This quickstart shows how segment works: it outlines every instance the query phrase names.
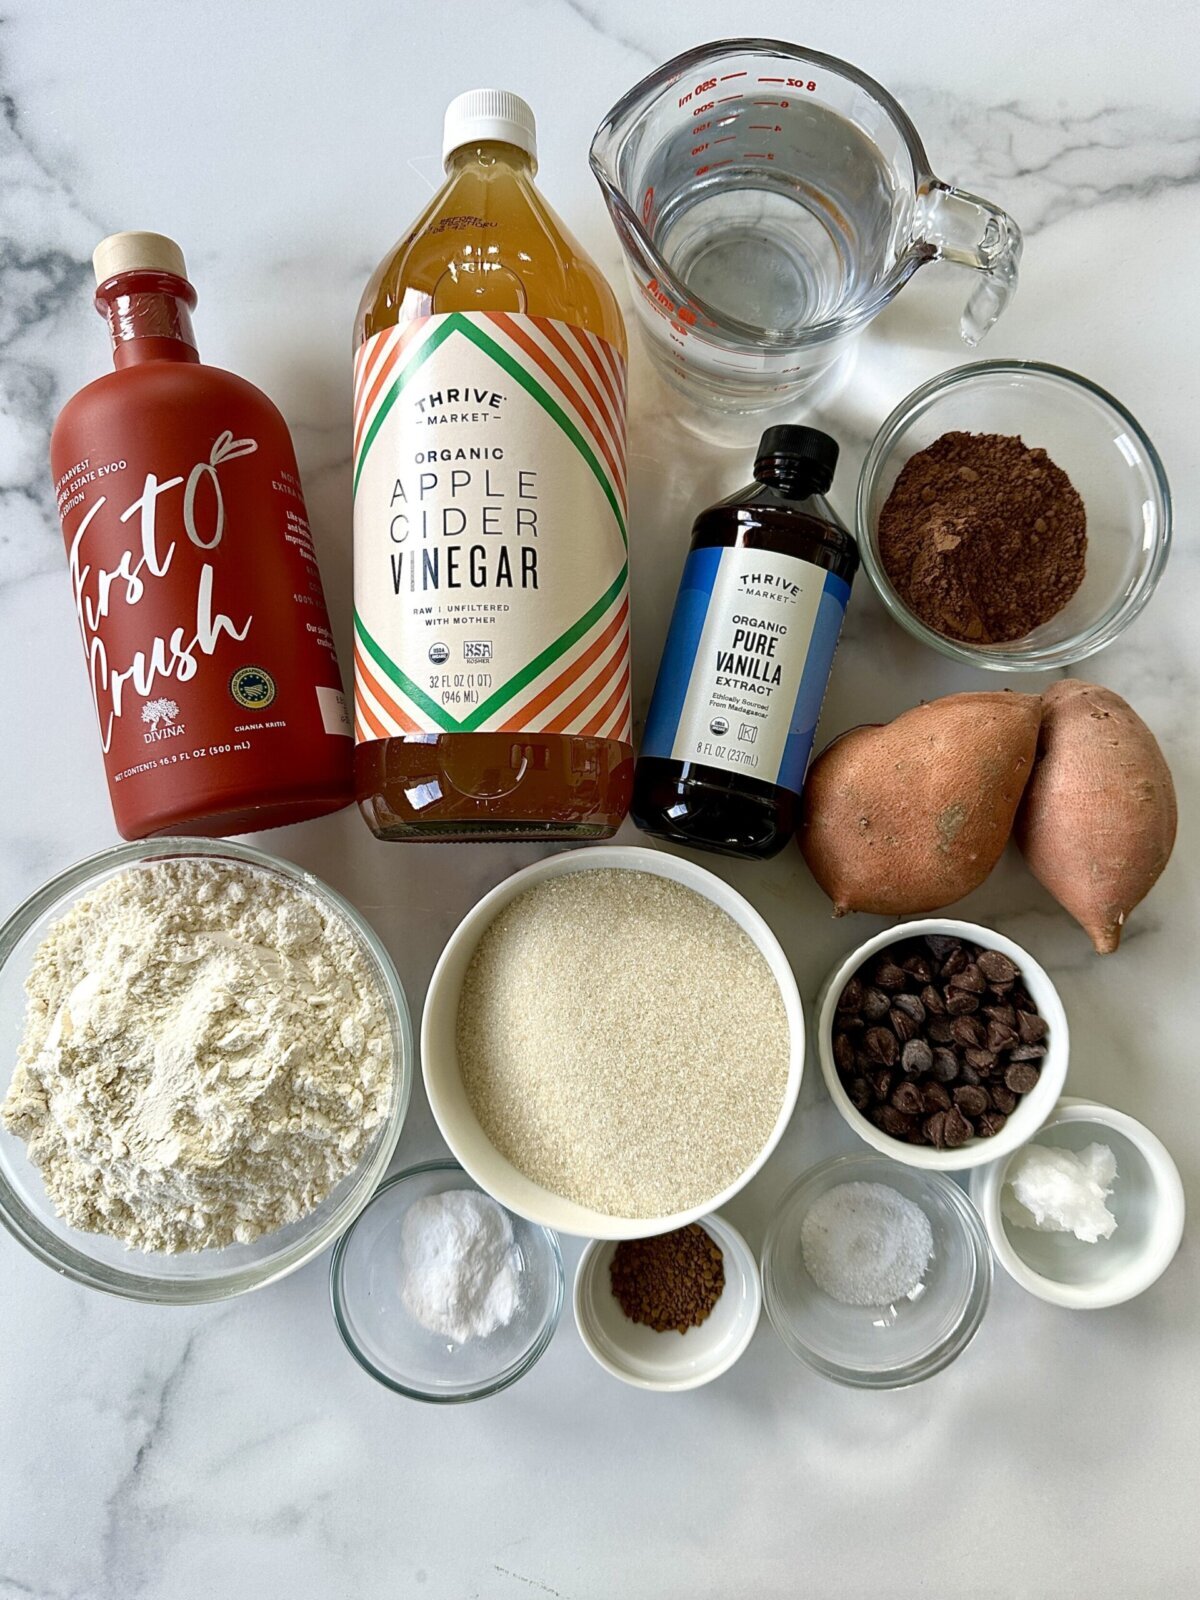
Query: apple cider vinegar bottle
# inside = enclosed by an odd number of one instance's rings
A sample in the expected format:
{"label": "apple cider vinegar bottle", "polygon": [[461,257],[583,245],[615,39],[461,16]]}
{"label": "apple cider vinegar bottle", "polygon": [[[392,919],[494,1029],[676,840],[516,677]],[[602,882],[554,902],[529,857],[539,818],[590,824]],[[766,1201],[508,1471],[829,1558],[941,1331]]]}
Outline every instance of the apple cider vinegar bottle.
{"label": "apple cider vinegar bottle", "polygon": [[381,839],[602,839],[614,833],[629,805],[632,777],[625,461],[626,336],[615,296],[536,190],[535,120],[526,102],[505,91],[479,90],[457,97],[445,114],[445,185],[366,286],[355,328],[354,421],[354,580],[356,790],[363,817]]}

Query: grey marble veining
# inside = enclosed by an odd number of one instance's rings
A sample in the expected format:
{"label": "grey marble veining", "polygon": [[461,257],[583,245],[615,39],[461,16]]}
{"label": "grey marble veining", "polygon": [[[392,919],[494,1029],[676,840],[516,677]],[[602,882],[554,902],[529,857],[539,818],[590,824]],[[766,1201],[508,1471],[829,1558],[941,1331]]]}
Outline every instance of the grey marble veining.
{"label": "grey marble veining", "polygon": [[[404,0],[170,4],[16,0],[0,21],[0,669],[8,727],[0,833],[0,914],[70,861],[114,841],[46,466],[47,433],[63,400],[109,366],[104,326],[89,308],[91,246],[115,227],[153,227],[181,239],[201,296],[195,322],[204,358],[242,372],[275,397],[292,424],[339,640],[348,645],[350,328],[361,285],[435,182],[445,100],[482,81],[512,86],[536,107],[545,192],[626,296],[616,243],[585,161],[592,130],[615,98],[661,59],[724,32],[788,35],[857,63],[896,92],[917,123],[936,173],[1009,209],[1028,237],[1018,298],[978,354],[1043,358],[1082,371],[1127,402],[1161,448],[1176,499],[1177,542],[1160,595],[1122,641],[1081,670],[1126,695],[1162,738],[1181,790],[1178,858],[1112,958],[1100,959],[1011,854],[961,909],[1028,945],[1057,978],[1072,1024],[1071,1088],[1132,1111],[1167,1139],[1194,1201],[1200,1137],[1194,1113],[1198,658],[1196,229],[1200,140],[1190,8],[1022,1],[1004,8],[766,6],[590,4],[590,0],[512,0],[431,10]],[[1200,1587],[1194,1484],[1200,1389],[1194,1334],[1200,1270],[1190,1236],[1168,1277],[1136,1304],[1086,1317],[1050,1310],[1000,1276],[978,1341],[952,1369],[911,1392],[876,1396],[840,1390],[799,1369],[764,1322],[742,1363],[712,1388],[675,1398],[624,1390],[589,1361],[567,1316],[548,1354],[525,1382],[482,1406],[431,1411],[386,1395],[347,1359],[328,1313],[326,1258],[263,1292],[224,1306],[184,1312],[114,1302],[62,1282],[0,1234],[0,1600],[328,1600],[786,1596],[944,1600],[1190,1600]],[[445,936],[478,896],[536,853],[519,846],[416,850],[378,845],[349,812],[265,840],[359,903],[390,947],[416,1011]],[[644,713],[691,516],[746,477],[747,449],[705,445],[678,422],[635,344],[630,445],[637,713]],[[956,336],[966,277],[928,267],[869,330],[849,381],[818,412],[845,447],[833,500],[848,515],[858,466],[877,423],[916,382],[969,358]],[[995,685],[922,649],[889,623],[863,581],[857,585],[823,720],[823,736],[951,690]],[[795,852],[763,866],[714,863],[773,924],[810,999],[835,959],[880,923],[835,922]],[[773,1202],[802,1167],[852,1143],[811,1069],[784,1144],[729,1214],[757,1247]],[[397,1164],[442,1149],[418,1088]]]}

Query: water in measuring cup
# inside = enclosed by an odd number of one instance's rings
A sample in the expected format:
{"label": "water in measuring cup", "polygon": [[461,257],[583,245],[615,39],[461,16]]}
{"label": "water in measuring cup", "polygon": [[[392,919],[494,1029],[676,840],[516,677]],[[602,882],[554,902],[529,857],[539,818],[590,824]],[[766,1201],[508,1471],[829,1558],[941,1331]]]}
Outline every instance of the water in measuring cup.
{"label": "water in measuring cup", "polygon": [[903,186],[887,151],[862,131],[852,121],[814,101],[745,98],[701,128],[692,123],[679,126],[649,158],[644,180],[658,201],[651,222],[655,245],[678,280],[719,314],[756,328],[784,335],[851,312],[890,271],[908,238],[911,219],[911,173]]}

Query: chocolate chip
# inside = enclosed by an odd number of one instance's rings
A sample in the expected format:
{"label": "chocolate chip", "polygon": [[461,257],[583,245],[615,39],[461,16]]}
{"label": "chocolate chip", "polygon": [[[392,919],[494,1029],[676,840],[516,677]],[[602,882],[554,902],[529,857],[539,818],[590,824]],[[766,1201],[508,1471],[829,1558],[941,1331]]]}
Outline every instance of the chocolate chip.
{"label": "chocolate chip", "polygon": [[921,1038],[912,1038],[905,1044],[901,1053],[901,1068],[907,1074],[915,1077],[928,1072],[934,1067],[934,1053],[928,1042]]}
{"label": "chocolate chip", "polygon": [[867,1079],[875,1095],[876,1099],[882,1101],[887,1099],[895,1077],[888,1069],[877,1069],[867,1073]]}
{"label": "chocolate chip", "polygon": [[903,1138],[917,1125],[913,1117],[898,1110],[893,1105],[882,1105],[877,1107],[869,1114],[872,1122],[891,1137]]}
{"label": "chocolate chip", "polygon": [[878,1022],[887,1016],[891,1002],[888,995],[883,991],[872,986],[865,990],[862,1009],[862,1014],[868,1022]]}
{"label": "chocolate chip", "polygon": [[1016,1108],[1018,1104],[1018,1097],[1002,1083],[993,1083],[988,1086],[989,1098],[992,1106],[995,1110],[1006,1115],[1011,1114]]}
{"label": "chocolate chip", "polygon": [[845,1074],[853,1071],[855,1060],[855,1051],[849,1038],[845,1033],[835,1035],[833,1042],[833,1052],[836,1067],[840,1073]]}
{"label": "chocolate chip", "polygon": [[1001,1131],[1006,1124],[1007,1118],[1004,1114],[998,1111],[987,1111],[980,1116],[976,1125],[978,1136],[986,1138],[993,1137]]}
{"label": "chocolate chip", "polygon": [[982,994],[986,986],[984,976],[977,963],[969,963],[962,970],[951,977],[950,984],[951,988],[966,990],[976,994]]}
{"label": "chocolate chip", "polygon": [[895,1064],[899,1055],[899,1048],[895,1035],[888,1029],[876,1026],[867,1029],[864,1042],[865,1051],[868,1057],[883,1066],[889,1067]]}
{"label": "chocolate chip", "polygon": [[1047,1054],[1047,1046],[1043,1044],[1024,1044],[1014,1047],[1010,1052],[1010,1061],[1033,1061],[1042,1059]]}
{"label": "chocolate chip", "polygon": [[984,1015],[991,1019],[1009,1027],[1016,1029],[1016,1016],[1015,1009],[1009,1004],[999,1004],[983,1007]]}
{"label": "chocolate chip", "polygon": [[921,954],[916,953],[905,958],[899,965],[922,985],[930,984],[933,976],[933,968],[929,961]]}
{"label": "chocolate chip", "polygon": [[1001,1021],[992,1020],[987,1024],[986,1040],[987,1048],[992,1051],[998,1053],[1016,1044],[1018,1037],[1015,1029]]}
{"label": "chocolate chip", "polygon": [[899,1111],[912,1115],[920,1115],[924,1108],[921,1090],[912,1082],[906,1080],[900,1082],[892,1092],[890,1103]]}
{"label": "chocolate chip", "polygon": [[969,991],[948,986],[945,992],[946,1010],[953,1015],[960,1015],[973,1013],[979,1009],[979,997]]}
{"label": "chocolate chip", "polygon": [[870,1085],[865,1077],[858,1076],[852,1079],[847,1088],[847,1093],[851,1102],[860,1112],[865,1110],[874,1102],[874,1096]]}
{"label": "chocolate chip", "polygon": [[922,1092],[924,1109],[928,1114],[936,1111],[949,1109],[952,1102],[950,1093],[946,1087],[935,1079],[925,1084]]}
{"label": "chocolate chip", "polygon": [[947,1148],[956,1148],[961,1146],[973,1137],[974,1129],[972,1124],[957,1106],[954,1106],[944,1114],[943,1135]]}
{"label": "chocolate chip", "polygon": [[980,952],[976,959],[978,968],[989,983],[1011,983],[1018,977],[1018,968],[1009,958],[999,951],[985,949]]}
{"label": "chocolate chip", "polygon": [[838,999],[836,1008],[838,1012],[854,1013],[861,1010],[864,997],[864,986],[858,976],[851,976]]}
{"label": "chocolate chip", "polygon": [[977,1087],[981,1082],[980,1076],[970,1064],[963,1060],[960,1065],[959,1077],[961,1082]]}
{"label": "chocolate chip", "polygon": [[[919,1030],[919,1024],[908,1013],[894,1007],[889,1014],[889,1020],[892,1030],[897,1038],[901,1043],[914,1039]],[[897,998],[911,998],[906,996],[898,996]]]}
{"label": "chocolate chip", "polygon": [[1017,1096],[1026,1094],[1036,1087],[1039,1080],[1039,1074],[1036,1068],[1026,1062],[1015,1062],[1006,1069],[1004,1076],[1005,1085]]}
{"label": "chocolate chip", "polygon": [[928,1142],[938,1148],[945,1148],[945,1121],[948,1113],[944,1110],[939,1110],[927,1117],[923,1125],[923,1131]]}
{"label": "chocolate chip", "polygon": [[904,989],[906,982],[906,974],[893,960],[885,957],[877,966],[874,973],[874,983],[878,988],[889,991],[898,991]]}
{"label": "chocolate chip", "polygon": [[1018,1033],[1023,1044],[1028,1045],[1036,1044],[1045,1038],[1049,1027],[1042,1016],[1023,1010],[1017,1012],[1016,1022]]}
{"label": "chocolate chip", "polygon": [[930,1020],[926,1030],[927,1036],[934,1044],[949,1044],[953,1038],[952,1025],[951,1019],[944,1017],[935,1017]]}
{"label": "chocolate chip", "polygon": [[940,1048],[933,1051],[933,1058],[932,1069],[936,1079],[942,1083],[949,1083],[954,1081],[958,1078],[960,1070],[960,1062],[954,1051],[947,1048]]}
{"label": "chocolate chip", "polygon": [[939,974],[943,983],[964,970],[969,963],[969,955],[961,945],[956,945],[943,962]]}
{"label": "chocolate chip", "polygon": [[966,1117],[978,1117],[989,1109],[988,1093],[980,1087],[965,1085],[955,1089],[953,1093],[953,1102]]}
{"label": "chocolate chip", "polygon": [[943,962],[952,952],[960,947],[960,941],[951,935],[925,935],[923,941],[935,959],[939,962]]}
{"label": "chocolate chip", "polygon": [[989,1077],[996,1065],[997,1059],[996,1054],[988,1049],[965,1048],[963,1055],[964,1061],[974,1069],[983,1078]]}
{"label": "chocolate chip", "polygon": [[920,998],[927,1012],[938,1016],[945,1013],[945,1002],[939,991],[930,984],[921,990]]}
{"label": "chocolate chip", "polygon": [[952,1026],[952,1037],[955,1042],[965,1047],[983,1048],[986,1044],[986,1030],[975,1016],[959,1016],[954,1019]]}
{"label": "chocolate chip", "polygon": [[894,996],[893,1009],[905,1013],[918,1027],[925,1022],[925,1009],[921,1000],[916,994],[906,993]]}

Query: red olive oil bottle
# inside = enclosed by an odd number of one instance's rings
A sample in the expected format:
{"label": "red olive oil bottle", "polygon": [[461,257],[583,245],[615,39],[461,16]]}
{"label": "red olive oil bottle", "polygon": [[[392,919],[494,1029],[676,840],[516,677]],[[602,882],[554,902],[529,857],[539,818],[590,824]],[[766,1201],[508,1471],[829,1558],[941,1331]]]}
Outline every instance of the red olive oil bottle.
{"label": "red olive oil bottle", "polygon": [[764,432],[755,463],[754,482],[697,517],[636,767],[631,815],[642,830],[684,845],[737,856],[763,859],[775,855],[796,831],[799,798],[858,557],[857,545],[826,502],[838,455],[837,441],[812,427],[776,426]]}

